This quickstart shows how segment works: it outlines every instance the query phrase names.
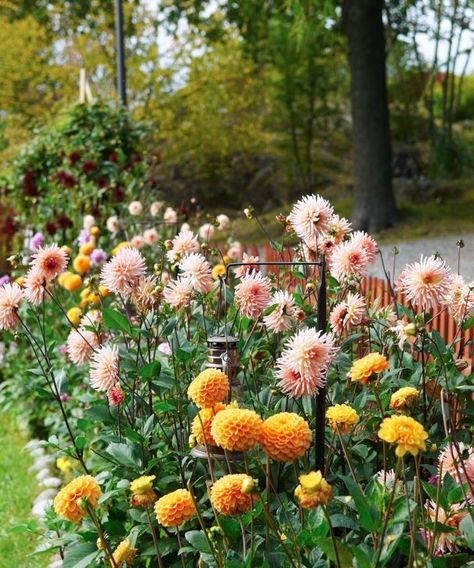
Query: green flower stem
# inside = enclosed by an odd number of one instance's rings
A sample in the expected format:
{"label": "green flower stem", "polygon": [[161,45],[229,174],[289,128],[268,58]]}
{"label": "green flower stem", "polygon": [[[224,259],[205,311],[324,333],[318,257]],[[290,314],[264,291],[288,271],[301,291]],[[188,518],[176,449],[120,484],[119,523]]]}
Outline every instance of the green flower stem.
{"label": "green flower stem", "polygon": [[113,556],[113,553],[109,543],[106,538],[104,532],[95,512],[95,511],[87,501],[86,507],[87,511],[93,522],[96,528],[103,547],[104,547],[104,551],[109,560],[112,567],[114,568],[118,568],[118,567]]}
{"label": "green flower stem", "polygon": [[156,553],[157,560],[157,564],[159,568],[163,568],[163,564],[161,555],[160,553],[158,539],[155,528],[153,525],[152,518],[150,512],[149,505],[145,505],[147,506],[145,508],[151,532]]}
{"label": "green flower stem", "polygon": [[340,561],[339,554],[337,546],[337,542],[335,537],[333,528],[330,517],[325,506],[321,505],[325,516],[329,526],[329,529],[332,542],[335,555],[337,568],[341,568],[342,566]]}
{"label": "green flower stem", "polygon": [[199,523],[201,527],[212,554],[214,558],[218,564],[219,568],[221,567],[213,544],[208,534],[204,520],[199,510],[198,504],[194,493],[192,484],[190,479],[187,484],[187,487],[194,505]]}

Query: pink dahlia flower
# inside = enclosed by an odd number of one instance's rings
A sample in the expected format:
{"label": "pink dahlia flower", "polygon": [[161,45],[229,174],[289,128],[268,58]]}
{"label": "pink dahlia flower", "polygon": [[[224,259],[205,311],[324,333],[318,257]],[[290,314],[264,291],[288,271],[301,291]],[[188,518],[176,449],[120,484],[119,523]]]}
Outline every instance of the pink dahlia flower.
{"label": "pink dahlia flower", "polygon": [[250,256],[244,252],[242,261],[245,265],[237,267],[235,271],[235,276],[240,279],[248,273],[252,271],[258,271],[259,269],[258,264],[253,264],[259,262],[259,256]]}
{"label": "pink dahlia flower", "polygon": [[294,297],[287,291],[276,291],[270,301],[270,305],[276,305],[275,309],[268,315],[264,317],[264,322],[268,329],[274,332],[281,332],[290,329],[295,318],[295,306],[296,308]]}
{"label": "pink dahlia flower", "polygon": [[0,329],[5,330],[13,330],[19,322],[17,312],[23,299],[24,295],[23,291],[17,283],[7,283],[0,287]]}
{"label": "pink dahlia flower", "polygon": [[254,319],[259,317],[263,310],[269,303],[271,299],[270,290],[271,292],[271,285],[270,280],[259,272],[251,271],[242,278],[240,283],[236,286],[234,298],[235,304],[239,309],[242,316]]}
{"label": "pink dahlia flower", "polygon": [[313,396],[318,393],[319,388],[325,385],[327,370],[337,351],[334,345],[332,336],[323,333],[312,328],[307,328],[300,331],[288,341],[287,346],[278,360],[276,374],[278,381],[278,385],[284,393],[294,397],[307,396]]}
{"label": "pink dahlia flower", "polygon": [[52,279],[65,270],[68,261],[68,257],[65,251],[57,246],[57,244],[53,244],[45,248],[42,247],[38,248],[32,258],[31,267],[43,280],[50,280]]}
{"label": "pink dahlia flower", "polygon": [[349,292],[344,301],[335,306],[330,315],[330,323],[332,331],[341,335],[344,330],[359,325],[366,313],[366,306],[364,298],[359,294],[354,294]]}
{"label": "pink dahlia flower", "polygon": [[70,360],[77,365],[81,365],[90,360],[94,349],[95,349],[100,345],[96,334],[81,327],[79,330],[73,330],[68,334],[66,349],[67,347],[67,353]]}
{"label": "pink dahlia flower", "polygon": [[369,264],[373,262],[376,258],[378,251],[378,246],[375,240],[369,235],[363,231],[357,231],[353,233],[352,232],[350,240],[357,246],[361,248],[366,251],[367,259]]}
{"label": "pink dahlia flower", "polygon": [[451,280],[450,275],[450,270],[442,259],[433,257],[423,257],[422,255],[420,261],[407,265],[397,282],[398,287],[401,292],[405,294],[406,298],[416,306],[423,308],[421,309],[433,308],[445,301],[445,297],[449,293]]}
{"label": "pink dahlia flower", "polygon": [[184,307],[188,307],[190,305],[193,288],[188,278],[179,278],[178,279],[169,281],[163,291],[163,296],[166,302],[177,309]]}
{"label": "pink dahlia flower", "polygon": [[320,196],[308,195],[297,201],[287,219],[296,233],[301,239],[311,246],[316,244],[320,236],[329,229],[331,219],[333,216],[333,209],[329,202]]}
{"label": "pink dahlia flower", "polygon": [[474,281],[467,285],[464,281],[463,277],[459,275],[455,275],[451,277],[449,290],[445,296],[444,301],[454,318],[459,322],[474,315]]}
{"label": "pink dahlia flower", "polygon": [[145,260],[139,251],[134,248],[126,247],[121,249],[112,259],[103,266],[101,273],[101,283],[109,290],[124,297],[125,299],[129,298],[133,291],[139,280],[145,273]]}
{"label": "pink dahlia flower", "polygon": [[45,290],[46,282],[42,273],[33,268],[27,272],[25,279],[23,286],[24,286],[24,295],[28,302],[35,306],[39,305],[43,301],[45,294]]}
{"label": "pink dahlia flower", "polygon": [[99,391],[108,391],[118,382],[119,376],[119,358],[117,346],[103,345],[92,355],[90,369],[90,380],[92,388]]}
{"label": "pink dahlia flower", "polygon": [[333,276],[340,282],[350,277],[359,278],[363,276],[369,264],[369,260],[365,248],[352,239],[338,245],[333,248],[330,260],[330,269]]}
{"label": "pink dahlia flower", "polygon": [[172,249],[166,252],[168,260],[173,263],[177,262],[187,254],[198,252],[200,248],[199,242],[194,234],[188,230],[181,230],[179,234],[172,240]]}
{"label": "pink dahlia flower", "polygon": [[180,262],[179,267],[182,273],[182,277],[188,280],[193,289],[204,294],[208,293],[211,289],[213,284],[212,273],[212,269],[209,263],[202,254],[192,253],[184,256]]}
{"label": "pink dahlia flower", "polygon": [[336,214],[333,214],[330,220],[329,226],[326,232],[328,236],[332,239],[335,244],[341,243],[344,239],[352,230],[351,224],[347,219]]}
{"label": "pink dahlia flower", "polygon": [[438,466],[438,475],[442,475],[443,479],[446,474],[449,474],[457,483],[462,484],[468,483],[467,491],[469,500],[474,502],[474,495],[472,489],[474,489],[474,448],[463,443],[464,442],[458,442],[459,452],[455,445],[450,443],[440,452]]}

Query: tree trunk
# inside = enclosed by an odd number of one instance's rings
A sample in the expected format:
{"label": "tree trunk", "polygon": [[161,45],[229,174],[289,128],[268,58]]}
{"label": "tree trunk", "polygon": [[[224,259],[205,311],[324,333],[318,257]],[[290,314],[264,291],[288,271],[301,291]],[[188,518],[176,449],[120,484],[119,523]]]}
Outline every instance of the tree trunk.
{"label": "tree trunk", "polygon": [[348,38],[351,79],[352,126],[354,186],[353,223],[356,228],[369,231],[381,229],[392,225],[396,217],[396,208],[391,177],[391,150],[385,66],[385,42],[382,16],[383,0],[343,0],[343,24]]}

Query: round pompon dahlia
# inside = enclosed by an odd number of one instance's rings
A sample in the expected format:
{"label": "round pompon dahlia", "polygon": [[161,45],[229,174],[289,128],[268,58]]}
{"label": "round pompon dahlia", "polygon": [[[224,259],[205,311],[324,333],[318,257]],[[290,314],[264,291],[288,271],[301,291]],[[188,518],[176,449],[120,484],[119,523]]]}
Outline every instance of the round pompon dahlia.
{"label": "round pompon dahlia", "polygon": [[101,273],[101,283],[110,291],[120,295],[126,299],[130,297],[139,280],[145,273],[145,259],[137,249],[127,246],[120,249],[114,257],[103,266]]}
{"label": "round pompon dahlia", "polygon": [[0,287],[0,330],[12,330],[19,322],[17,311],[22,301],[24,296],[22,288],[16,283],[7,283]]}
{"label": "round pompon dahlia", "polygon": [[395,453],[398,457],[403,457],[407,452],[415,456],[421,451],[426,451],[426,440],[429,436],[421,424],[412,418],[404,415],[394,415],[383,420],[378,433],[378,438],[391,444],[398,444]]}
{"label": "round pompon dahlia", "polygon": [[196,511],[190,492],[184,489],[179,489],[160,498],[155,504],[155,512],[158,523],[166,527],[176,527],[180,525],[196,514]]}
{"label": "round pompon dahlia", "polygon": [[32,258],[31,267],[34,270],[39,273],[44,280],[50,280],[65,270],[68,260],[68,256],[65,251],[56,244],[53,244],[45,248],[42,247],[38,248]]}
{"label": "round pompon dahlia", "polygon": [[266,455],[275,460],[285,462],[290,462],[302,457],[309,448],[312,440],[312,434],[308,424],[303,418],[294,413],[283,412],[270,417],[263,422],[262,429],[261,444]]}
{"label": "round pompon dahlia", "polygon": [[419,392],[416,388],[412,387],[402,387],[395,392],[391,395],[390,404],[390,408],[400,410],[407,406],[419,396]]}
{"label": "round pompon dahlia", "polygon": [[188,388],[188,395],[191,399],[198,407],[203,408],[209,407],[221,402],[228,396],[230,388],[228,377],[221,370],[209,368],[203,371],[192,381]]}
{"label": "round pompon dahlia", "polygon": [[299,238],[308,244],[315,243],[320,235],[328,230],[333,214],[333,208],[328,201],[320,196],[312,195],[307,195],[298,201],[294,206],[288,218],[289,222]]}
{"label": "round pompon dahlia", "polygon": [[414,305],[423,308],[421,309],[434,308],[439,304],[443,303],[450,290],[451,283],[450,270],[442,259],[433,256],[424,258],[422,255],[420,261],[407,265],[398,281],[398,289],[405,295],[407,300],[411,301]]}
{"label": "round pompon dahlia", "polygon": [[90,380],[92,388],[99,391],[107,391],[116,385],[119,379],[119,358],[117,346],[103,345],[92,356],[90,368]]}
{"label": "round pompon dahlia", "polygon": [[360,381],[364,384],[368,382],[372,375],[381,373],[381,372],[389,367],[389,363],[385,356],[377,352],[373,352],[354,362],[348,374],[352,381]]}
{"label": "round pompon dahlia", "polygon": [[262,419],[252,410],[236,408],[227,408],[216,415],[212,423],[211,430],[211,434],[217,445],[228,451],[239,452],[246,451],[256,446],[260,440],[262,429]]}
{"label": "round pompon dahlia", "polygon": [[96,480],[91,475],[82,475],[75,478],[60,491],[54,499],[53,504],[55,510],[58,515],[72,522],[77,522],[83,517],[87,516],[87,510],[84,501],[87,500],[89,506],[95,509],[97,506],[98,500],[101,494],[100,488]]}
{"label": "round pompon dahlia", "polygon": [[308,474],[299,476],[300,485],[297,486],[295,490],[295,496],[300,506],[306,509],[313,509],[321,505],[326,505],[332,497],[332,488],[322,476],[321,471],[313,471]]}
{"label": "round pompon dahlia", "polygon": [[236,515],[246,513],[252,509],[258,496],[246,492],[245,485],[250,476],[243,474],[229,474],[217,480],[212,487],[210,495],[212,505],[218,512],[224,515]]}
{"label": "round pompon dahlia", "polygon": [[121,541],[115,550],[114,550],[112,555],[116,566],[119,567],[126,563],[127,566],[131,565],[138,549],[131,547],[129,539],[124,539],[126,540]]}
{"label": "round pompon dahlia", "polygon": [[285,349],[277,361],[277,367],[276,376],[278,380],[278,387],[286,394],[293,397],[314,396],[320,387],[324,386],[326,373],[329,366],[334,357],[337,350],[334,345],[332,336],[311,328],[301,330],[289,340]]}
{"label": "round pompon dahlia", "polygon": [[345,404],[336,404],[336,405],[329,407],[326,412],[326,418],[328,419],[330,428],[335,432],[339,429],[340,432],[344,434],[349,433],[353,426],[359,422],[359,416],[353,408]]}
{"label": "round pompon dahlia", "polygon": [[262,312],[271,300],[271,284],[269,279],[260,272],[252,271],[243,276],[240,283],[236,286],[235,291],[234,300],[236,305],[239,309],[242,316],[254,319],[258,318]]}
{"label": "round pompon dahlia", "polygon": [[192,422],[191,431],[197,443],[205,445],[210,445],[215,446],[217,445],[211,434],[211,428],[213,420],[216,414],[226,408],[225,404],[218,402],[211,407],[203,408],[195,417]]}

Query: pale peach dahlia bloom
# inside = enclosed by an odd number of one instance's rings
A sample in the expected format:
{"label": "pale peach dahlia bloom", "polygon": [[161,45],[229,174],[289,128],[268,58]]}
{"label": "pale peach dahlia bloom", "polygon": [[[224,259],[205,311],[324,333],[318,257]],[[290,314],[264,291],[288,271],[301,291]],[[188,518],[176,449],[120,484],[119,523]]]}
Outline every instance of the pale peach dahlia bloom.
{"label": "pale peach dahlia bloom", "polygon": [[358,293],[354,294],[349,292],[344,301],[335,306],[329,318],[332,331],[341,335],[344,330],[360,324],[366,312],[366,306],[364,298]]}
{"label": "pale peach dahlia bloom", "polygon": [[92,388],[99,391],[108,391],[118,382],[119,376],[119,356],[117,346],[103,345],[92,355],[90,369],[90,380]]}
{"label": "pale peach dahlia bloom", "polygon": [[5,283],[0,289],[0,329],[5,330],[12,330],[19,322],[17,311],[23,299],[24,295],[23,291],[17,283]]}
{"label": "pale peach dahlia bloom", "polygon": [[39,305],[43,301],[45,294],[45,290],[46,282],[42,273],[33,268],[27,272],[23,285],[24,289],[24,295],[29,303],[35,306]]}
{"label": "pale peach dahlia bloom", "polygon": [[211,266],[204,256],[198,253],[192,253],[184,256],[178,265],[184,279],[188,280],[193,289],[204,294],[208,293],[211,289],[213,284],[212,271]]}
{"label": "pale peach dahlia bloom", "polygon": [[274,332],[281,332],[290,329],[294,320],[295,312],[295,301],[293,296],[287,291],[275,291],[269,305],[276,305],[276,308],[268,315],[264,317],[264,322],[268,329]]}
{"label": "pale peach dahlia bloom", "polygon": [[166,302],[177,309],[184,307],[188,307],[190,303],[193,289],[189,279],[183,277],[169,281],[163,291],[163,296]]}
{"label": "pale peach dahlia bloom", "polygon": [[351,240],[341,243],[333,248],[330,260],[330,269],[333,276],[340,282],[347,278],[353,277],[358,278],[362,277],[370,263],[366,250],[356,240]]}
{"label": "pale peach dahlia bloom", "polygon": [[30,264],[32,269],[45,280],[50,280],[54,278],[65,270],[68,260],[68,256],[64,250],[54,243],[48,247],[43,248],[43,247],[38,248],[33,256]]}
{"label": "pale peach dahlia bloom", "polygon": [[319,388],[325,386],[327,370],[334,357],[337,350],[334,345],[332,336],[326,334],[313,328],[307,328],[300,331],[289,340],[285,349],[277,362],[276,376],[278,380],[278,385],[282,391],[292,397],[313,396],[318,392]]}
{"label": "pale peach dahlia bloom", "polygon": [[451,443],[446,446],[440,453],[439,458],[438,471],[438,475],[442,475],[443,479],[446,474],[449,474],[457,483],[462,484],[468,483],[467,493],[470,501],[474,500],[473,490],[474,488],[474,447],[468,446],[462,442],[458,442],[459,452],[455,445]]}
{"label": "pale peach dahlia bloom", "polygon": [[254,319],[259,317],[262,312],[269,303],[271,299],[270,290],[271,292],[271,285],[270,280],[259,272],[252,271],[245,275],[235,289],[234,301],[242,316]]}
{"label": "pale peach dahlia bloom", "polygon": [[434,534],[432,530],[424,529],[420,529],[421,535],[429,549],[432,544],[433,537],[435,538],[434,549],[435,556],[455,553],[461,549],[458,542],[463,533],[459,529],[459,524],[468,513],[467,508],[465,511],[462,503],[452,504],[448,510],[436,504],[433,500],[428,500],[425,505],[426,510],[432,523],[437,522],[442,526],[445,525],[450,527],[454,530],[448,531],[443,531],[443,529],[438,529]]}
{"label": "pale peach dahlia bloom", "polygon": [[187,254],[197,252],[200,250],[200,246],[196,236],[189,230],[181,230],[179,234],[175,236],[172,242],[172,249],[166,252],[168,260],[174,264]]}
{"label": "pale peach dahlia bloom", "polygon": [[259,269],[258,264],[253,264],[259,262],[259,256],[250,256],[244,251],[242,261],[245,264],[236,268],[235,273],[236,278],[240,279],[248,273],[252,271],[258,271]]}
{"label": "pale peach dahlia bloom", "polygon": [[451,280],[450,275],[450,270],[442,259],[433,257],[423,257],[422,255],[420,261],[408,264],[397,281],[397,287],[406,297],[410,301],[416,306],[423,308],[421,309],[433,308],[444,302],[445,297],[449,293]]}
{"label": "pale peach dahlia bloom", "polygon": [[72,330],[68,335],[66,347],[69,359],[77,365],[81,365],[89,361],[94,350],[99,346],[99,342],[97,336],[94,332],[81,328],[78,330]]}
{"label": "pale peach dahlia bloom", "polygon": [[367,259],[369,264],[373,262],[377,256],[378,250],[378,246],[375,240],[369,235],[363,231],[357,231],[351,234],[350,241],[357,246],[361,248],[366,251]]}
{"label": "pale peach dahlia bloom", "polygon": [[301,239],[311,246],[315,244],[320,236],[328,230],[333,214],[333,208],[328,201],[320,196],[312,195],[307,195],[298,201],[294,206],[288,218],[289,222],[296,233]]}
{"label": "pale peach dahlia bloom", "polygon": [[331,217],[329,224],[326,234],[333,240],[334,244],[338,244],[342,242],[346,236],[352,231],[351,224],[347,219],[336,214]]}
{"label": "pale peach dahlia bloom", "polygon": [[467,284],[461,275],[452,275],[450,283],[449,290],[444,298],[444,302],[453,316],[458,322],[473,315],[474,315],[474,282]]}
{"label": "pale peach dahlia bloom", "polygon": [[103,267],[101,273],[101,283],[109,290],[124,297],[125,299],[129,298],[133,291],[139,280],[145,273],[145,259],[137,249],[128,247],[124,247],[108,262]]}

